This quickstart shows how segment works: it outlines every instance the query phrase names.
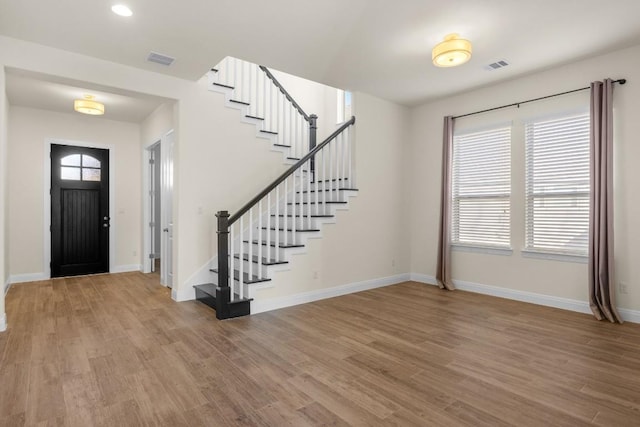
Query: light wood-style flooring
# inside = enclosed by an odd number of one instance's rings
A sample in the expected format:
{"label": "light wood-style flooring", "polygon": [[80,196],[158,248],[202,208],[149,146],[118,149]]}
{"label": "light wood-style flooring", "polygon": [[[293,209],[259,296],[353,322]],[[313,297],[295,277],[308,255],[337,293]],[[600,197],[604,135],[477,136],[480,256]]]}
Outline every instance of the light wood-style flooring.
{"label": "light wood-style flooring", "polygon": [[20,284],[11,288],[5,300],[10,330],[0,335],[0,426],[110,426],[317,426],[321,425],[412,426],[580,426],[585,425],[640,426],[640,324],[615,325],[596,321],[590,316],[463,292],[445,292],[431,286],[411,282],[220,323],[212,309],[197,302],[175,303],[153,274],[125,273]]}

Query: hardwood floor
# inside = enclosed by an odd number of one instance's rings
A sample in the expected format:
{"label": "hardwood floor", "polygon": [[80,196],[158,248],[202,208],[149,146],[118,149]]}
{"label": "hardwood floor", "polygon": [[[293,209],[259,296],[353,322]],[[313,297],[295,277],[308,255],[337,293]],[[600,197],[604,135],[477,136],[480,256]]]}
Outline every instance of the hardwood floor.
{"label": "hardwood floor", "polygon": [[155,425],[178,426],[312,426],[316,425],[453,426],[579,426],[583,425],[640,426],[640,325],[599,323],[590,316],[458,291],[450,293],[412,282],[224,322],[217,321],[213,310],[197,302],[175,303],[153,275],[126,273],[30,283],[11,287],[6,300],[9,330],[0,335],[0,426],[38,425],[75,426],[107,425],[122,426]]}

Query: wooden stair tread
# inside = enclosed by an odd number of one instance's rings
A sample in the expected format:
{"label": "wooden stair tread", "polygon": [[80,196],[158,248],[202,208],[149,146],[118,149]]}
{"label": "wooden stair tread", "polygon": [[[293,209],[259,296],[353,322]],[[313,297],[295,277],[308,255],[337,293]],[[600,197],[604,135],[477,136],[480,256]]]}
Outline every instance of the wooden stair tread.
{"label": "wooden stair tread", "polygon": [[[349,202],[345,201],[326,201],[324,202],[320,201],[316,203],[315,201],[310,202],[304,201],[306,202],[296,202],[295,201],[295,205],[299,205],[301,204],[305,205],[312,204],[312,205],[319,204],[346,204]],[[287,205],[293,205],[294,203],[292,202],[288,202]]]}
{"label": "wooden stair tread", "polygon": [[[215,284],[211,283],[205,283],[207,284],[196,285],[192,286],[197,290],[200,291],[215,299],[216,297],[216,291],[219,287]],[[248,302],[253,300],[253,298],[240,298],[238,294],[234,294],[235,299],[229,303],[232,304],[237,304],[243,302]]]}
{"label": "wooden stair tread", "polygon": [[[267,259],[266,257],[262,257],[261,261],[259,263],[258,256],[253,254],[252,259],[252,263],[266,265],[264,266],[275,265],[279,265],[286,264],[289,262],[287,261],[281,261],[273,259]],[[243,260],[248,262],[249,258],[248,254],[243,254]],[[234,254],[234,258],[236,259],[240,259],[240,254]]]}
{"label": "wooden stair tread", "polygon": [[324,192],[337,191],[359,191],[358,189],[352,188],[340,188],[336,189],[332,189],[316,190],[310,190],[312,191],[306,190],[302,191],[298,191],[295,193],[313,193],[320,192],[320,193],[324,191]]}
{"label": "wooden stair tread", "polygon": [[[294,231],[299,232],[319,232],[322,230],[318,229],[297,229]],[[292,229],[285,229],[287,230],[281,229],[277,229],[274,227],[270,227],[269,230],[276,231],[284,231],[291,232],[294,230]],[[260,229],[264,230],[267,230],[267,227],[263,227]],[[304,216],[305,218],[307,217],[305,216]]]}
{"label": "wooden stair tread", "polygon": [[222,87],[230,89],[234,89],[234,87],[232,86],[227,85],[220,83],[213,83],[213,85]]}
{"label": "wooden stair tread", "polygon": [[[312,213],[311,218],[331,218],[336,217],[333,215],[323,215],[317,214],[313,215]],[[289,214],[285,217],[291,218],[289,217],[307,217],[307,215],[294,215]],[[279,214],[278,217],[284,217],[286,216],[283,214]],[[271,214],[271,217],[276,217],[276,215],[275,214]]]}
{"label": "wooden stair tread", "polygon": [[[249,276],[247,272],[243,272],[243,279],[242,283],[247,284],[259,283],[264,282],[271,281],[271,279],[269,278],[258,278],[258,276],[252,275],[250,279]],[[239,282],[239,278],[240,274],[239,270],[234,270],[234,280]],[[218,269],[210,269],[211,272],[218,274]]]}
{"label": "wooden stair tread", "polygon": [[[290,244],[284,245],[283,243],[279,243],[278,248],[282,249],[291,248],[297,248],[304,247],[304,245],[300,244]],[[266,241],[262,239],[261,244],[262,246],[266,246]],[[276,247],[274,242],[270,242],[270,246],[275,248]],[[258,240],[254,240],[253,239],[252,244],[258,244]],[[247,240],[243,240],[243,243],[249,243],[249,241]]]}

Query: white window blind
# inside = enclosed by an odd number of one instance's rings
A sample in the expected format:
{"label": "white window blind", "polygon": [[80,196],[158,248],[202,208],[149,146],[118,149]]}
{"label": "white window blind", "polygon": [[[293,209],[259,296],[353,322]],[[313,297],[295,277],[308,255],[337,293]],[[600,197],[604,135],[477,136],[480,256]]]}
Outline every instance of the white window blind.
{"label": "white window blind", "polygon": [[452,182],[452,244],[510,248],[510,204],[511,182],[511,126],[504,126],[484,131],[454,135]]}
{"label": "white window blind", "polygon": [[590,119],[589,114],[585,113],[548,120],[531,122],[525,125],[526,160],[526,249],[536,251],[573,255],[587,255],[589,211],[589,168],[590,160],[589,135]]}

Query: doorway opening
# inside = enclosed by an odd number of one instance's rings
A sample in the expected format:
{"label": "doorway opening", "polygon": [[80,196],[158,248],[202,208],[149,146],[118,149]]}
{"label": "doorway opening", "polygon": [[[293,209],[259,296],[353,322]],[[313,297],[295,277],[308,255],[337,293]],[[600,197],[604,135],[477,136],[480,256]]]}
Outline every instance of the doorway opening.
{"label": "doorway opening", "polygon": [[143,185],[143,194],[147,195],[144,205],[144,251],[143,272],[157,275],[162,285],[172,288],[173,280],[173,147],[173,130],[144,149],[144,167],[145,171]]}

